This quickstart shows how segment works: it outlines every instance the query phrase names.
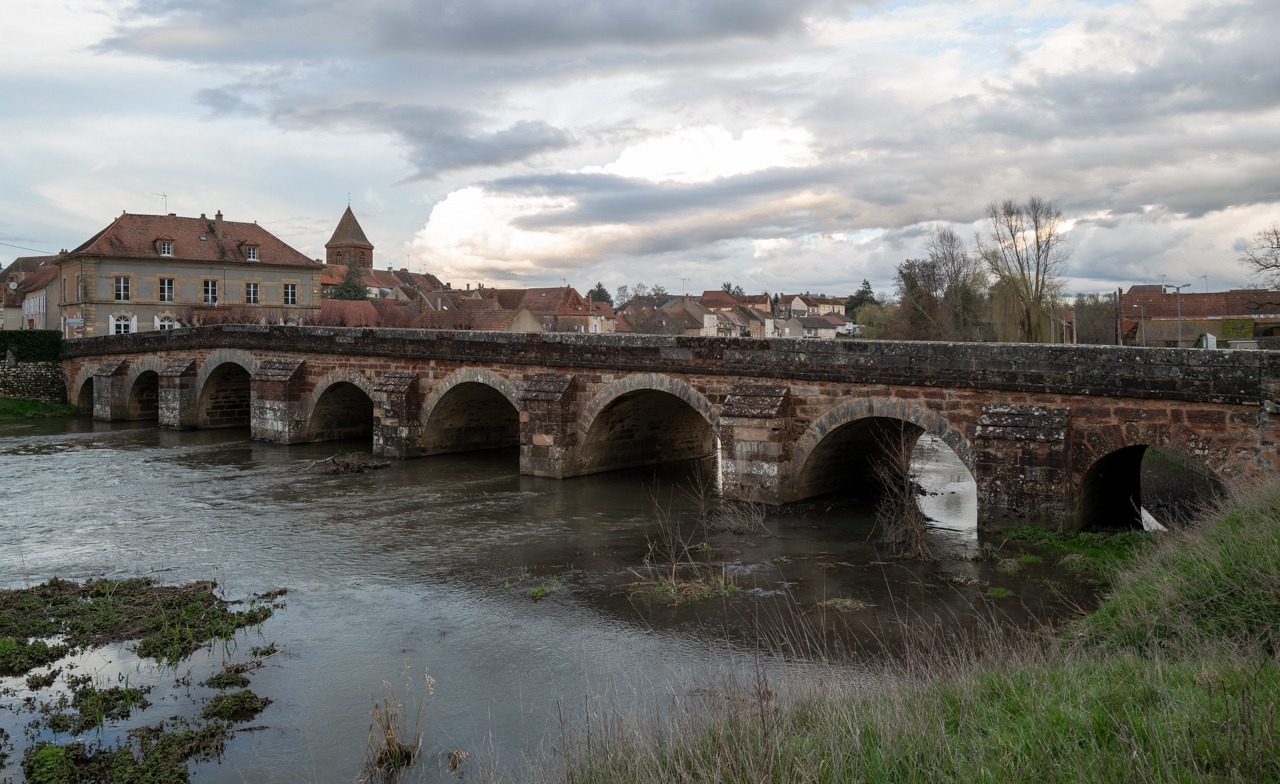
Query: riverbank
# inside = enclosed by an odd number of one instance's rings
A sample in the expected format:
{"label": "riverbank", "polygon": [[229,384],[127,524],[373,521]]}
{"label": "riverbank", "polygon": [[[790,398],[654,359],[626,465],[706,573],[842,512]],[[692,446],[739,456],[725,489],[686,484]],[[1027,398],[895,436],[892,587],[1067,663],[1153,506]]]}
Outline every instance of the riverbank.
{"label": "riverbank", "polygon": [[612,715],[564,731],[556,750],[565,765],[555,775],[534,774],[530,778],[575,782],[719,782],[934,781],[1053,782],[1158,780],[1277,780],[1280,766],[1280,484],[1239,495],[1193,530],[1166,535],[1109,571],[1111,594],[1100,608],[1060,633],[1010,633],[995,626],[962,642],[920,629],[920,644],[910,656],[859,669],[819,666],[800,669],[790,683],[769,683],[759,671],[727,677],[718,687],[678,696],[663,713],[639,718]]}
{"label": "riverbank", "polygon": [[76,406],[64,403],[46,403],[29,399],[0,397],[0,421],[9,421],[55,417],[75,416],[78,412]]}

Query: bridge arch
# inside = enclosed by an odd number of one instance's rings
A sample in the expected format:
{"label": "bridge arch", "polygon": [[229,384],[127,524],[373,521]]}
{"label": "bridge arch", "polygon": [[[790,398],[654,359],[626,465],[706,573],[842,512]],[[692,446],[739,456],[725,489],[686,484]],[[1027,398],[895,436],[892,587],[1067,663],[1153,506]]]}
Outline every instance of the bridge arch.
{"label": "bridge arch", "polygon": [[706,396],[679,377],[650,373],[629,375],[598,389],[577,422],[580,447],[580,473],[592,473],[652,464],[704,458],[715,454],[720,427],[719,412]]}
{"label": "bridge arch", "polygon": [[792,472],[790,500],[800,500],[864,483],[871,484],[880,470],[892,467],[887,463],[896,451],[905,458],[921,435],[929,434],[938,437],[952,449],[972,475],[975,469],[973,448],[963,431],[953,425],[942,415],[917,402],[892,397],[858,398],[838,404],[813,421],[797,441],[791,457]]}
{"label": "bridge arch", "polygon": [[1176,439],[1168,425],[1142,425],[1131,423],[1103,427],[1087,432],[1077,432],[1073,462],[1077,469],[1074,485],[1074,524],[1078,529],[1099,528],[1144,528],[1142,510],[1161,524],[1174,524],[1193,515],[1201,504],[1219,498],[1226,490],[1221,477],[1230,475],[1230,448],[1213,449],[1196,433],[1188,431],[1183,439]]}
{"label": "bridge arch", "polygon": [[81,368],[71,385],[68,400],[76,405],[80,415],[92,415],[94,404],[94,375],[97,365],[89,364]]}
{"label": "bridge arch", "polygon": [[158,419],[159,409],[159,373],[165,368],[165,362],[153,356],[146,356],[130,362],[126,386],[127,394],[128,420],[145,420]]}
{"label": "bridge arch", "polygon": [[245,427],[250,426],[251,410],[251,378],[258,368],[258,362],[250,353],[237,349],[218,349],[211,352],[202,364],[196,378],[197,400],[197,427],[207,429]]}
{"label": "bridge arch", "polygon": [[498,373],[478,368],[461,368],[434,386],[423,404],[420,416],[422,431],[421,441],[424,453],[429,455],[502,448],[519,446],[520,440],[520,401],[517,387]]}
{"label": "bridge arch", "polygon": [[374,411],[373,397],[374,385],[356,370],[334,370],[317,381],[307,401],[306,414],[308,441],[342,440],[368,437],[373,433]]}

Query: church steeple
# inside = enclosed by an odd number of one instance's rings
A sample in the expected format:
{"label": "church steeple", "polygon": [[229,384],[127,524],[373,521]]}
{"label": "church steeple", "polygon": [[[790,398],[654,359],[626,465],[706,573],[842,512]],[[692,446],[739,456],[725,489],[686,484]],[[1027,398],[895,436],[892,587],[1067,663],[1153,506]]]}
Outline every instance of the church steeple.
{"label": "church steeple", "polygon": [[366,237],[349,205],[337,226],[331,238],[326,244],[326,263],[332,265],[346,265],[349,259],[354,259],[359,267],[372,268],[374,247]]}

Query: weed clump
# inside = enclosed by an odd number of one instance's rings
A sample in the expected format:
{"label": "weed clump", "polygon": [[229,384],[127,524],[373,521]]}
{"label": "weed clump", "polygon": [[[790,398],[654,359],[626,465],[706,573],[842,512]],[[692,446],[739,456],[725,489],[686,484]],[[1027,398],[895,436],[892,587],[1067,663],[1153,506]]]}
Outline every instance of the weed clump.
{"label": "weed clump", "polygon": [[135,710],[144,710],[152,704],[144,697],[153,687],[132,688],[126,679],[124,685],[100,689],[91,676],[67,677],[66,682],[71,691],[70,699],[64,693],[54,702],[47,705],[48,714],[43,723],[47,728],[56,733],[77,735],[111,721],[127,719]]}
{"label": "weed clump", "polygon": [[845,613],[860,611],[872,606],[860,600],[851,598],[833,598],[820,602],[820,605],[836,611]]}
{"label": "weed clump", "polygon": [[224,690],[236,688],[241,689],[250,686],[250,679],[242,673],[234,672],[224,670],[217,673],[199,684],[202,686],[215,689]]}
{"label": "weed clump", "polygon": [[[52,663],[66,655],[70,650],[69,646],[61,644],[50,645],[41,639],[29,640],[25,637],[2,637],[0,641],[0,676],[22,675],[32,669]],[[2,616],[0,616],[0,629],[4,623]]]}
{"label": "weed clump", "polygon": [[251,720],[264,710],[271,703],[270,699],[260,697],[248,689],[228,694],[217,694],[202,711],[202,717],[206,719],[219,719],[233,723]]}
{"label": "weed clump", "polygon": [[251,602],[246,610],[231,610],[232,605],[214,595],[215,583],[207,581],[195,582],[180,586],[162,586],[147,578],[116,580],[91,580],[81,584],[55,578],[32,588],[0,591],[0,675],[17,675],[61,657],[71,650],[66,646],[49,646],[37,639],[28,646],[26,639],[62,636],[71,647],[86,649],[112,643],[136,640],[138,654],[172,666],[212,639],[229,639],[241,628],[257,625],[271,617],[276,605]]}
{"label": "weed clump", "polygon": [[29,690],[36,691],[52,686],[58,676],[61,672],[61,668],[55,668],[42,675],[32,673],[26,677],[26,683]]}
{"label": "weed clump", "polygon": [[74,782],[119,782],[131,784],[168,784],[189,781],[188,759],[209,760],[220,757],[233,734],[226,723],[214,722],[195,727],[182,720],[173,720],[168,728],[164,723],[130,731],[124,743],[113,747],[89,747],[79,742],[61,745],[44,741],[27,748],[21,765],[26,781],[36,784],[70,784]]}

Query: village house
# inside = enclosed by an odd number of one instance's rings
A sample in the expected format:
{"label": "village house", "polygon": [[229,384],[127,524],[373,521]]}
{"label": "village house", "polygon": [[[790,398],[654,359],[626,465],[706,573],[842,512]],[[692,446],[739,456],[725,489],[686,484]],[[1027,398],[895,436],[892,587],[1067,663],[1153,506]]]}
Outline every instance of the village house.
{"label": "village house", "polygon": [[212,219],[163,215],[122,214],[90,239],[57,261],[60,271],[58,284],[59,326],[68,338],[176,328],[181,310],[236,306],[272,312],[272,317],[288,320],[307,317],[319,312],[321,263],[305,256],[257,224],[225,221],[220,211]]}
{"label": "village house", "polygon": [[824,318],[818,317],[793,317],[784,323],[779,337],[790,338],[836,338],[836,325]]}
{"label": "village house", "polygon": [[1203,343],[1202,336],[1213,335],[1218,347],[1254,345],[1250,341],[1280,335],[1280,291],[1249,289],[1207,293],[1181,293],[1180,298],[1181,319],[1179,319],[1179,294],[1163,292],[1161,285],[1133,285],[1125,292],[1118,292],[1118,327],[1123,345],[1157,347],[1177,347],[1179,343],[1179,321],[1181,321],[1181,346],[1188,347]]}
{"label": "village house", "polygon": [[[48,285],[40,286],[45,299],[42,309],[33,303],[24,308],[24,298],[33,286],[22,287],[29,275],[39,273],[47,275],[49,270],[57,270],[56,261],[66,252],[57,255],[22,257],[16,258],[0,274],[0,281],[4,285],[0,290],[0,302],[3,308],[3,321],[0,321],[0,329],[13,330],[33,328],[32,323],[35,319],[35,312],[48,313],[50,299],[43,290]],[[55,310],[55,322],[57,300],[56,296],[52,300]],[[25,311],[33,311],[30,317],[25,316]]]}

